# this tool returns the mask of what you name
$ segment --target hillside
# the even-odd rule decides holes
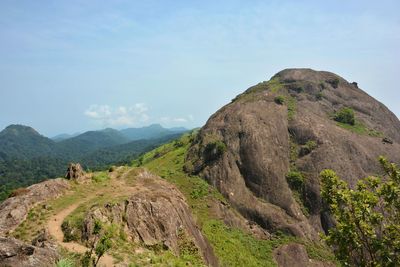
[[[99,263],[107,266],[246,266],[317,267],[338,265],[330,249],[321,240],[320,235],[335,225],[321,199],[319,173],[326,168],[333,169],[353,187],[360,177],[382,174],[377,158],[383,154],[390,162],[400,163],[400,121],[390,110],[360,89],[356,83],[350,83],[336,74],[308,69],[287,69],[276,74],[271,79],[250,88],[211,116],[205,126],[141,155],[127,165],[113,168],[108,171],[83,173],[76,180],[56,179],[33,185],[29,188],[20,190],[0,205],[0,262],[14,266],[33,266],[31,262],[51,266],[61,259],[68,259],[79,267],[91,244],[107,235],[110,247]],[[124,149],[130,150],[129,146],[146,146],[143,140],[111,147],[108,152],[101,149],[100,154],[125,154]],[[160,138],[159,145],[168,140]],[[13,256],[2,257],[6,252]]]
[[[42,265],[51,264],[60,258],[71,258],[79,267],[81,254],[88,250],[86,241],[91,238],[87,231],[96,219],[100,219],[106,229],[113,229],[112,247],[99,263],[109,266],[191,266],[277,266],[275,258],[282,254],[285,259],[288,247],[294,248],[298,251],[297,260],[301,263],[321,267],[324,261],[333,259],[327,248],[311,241],[303,240],[283,234],[270,235],[254,223],[245,219],[232,208],[224,197],[199,177],[189,176],[183,171],[184,161],[189,147],[196,134],[184,136],[180,139],[162,146],[146,154],[131,167],[120,167],[111,172],[89,174],[83,183],[61,179],[47,181],[45,185],[38,184],[28,188],[29,191],[9,199],[0,206],[0,235],[7,236],[0,241],[0,253],[10,242],[15,247],[31,246],[37,252],[28,256],[21,251],[14,256],[3,259],[7,264],[30,266],[28,261],[39,261]],[[39,234],[42,244],[44,249],[38,247],[36,240]],[[51,189],[52,194],[47,194],[43,190],[44,186]],[[40,201],[40,205],[34,206],[34,201]],[[10,214],[14,214],[13,219],[10,224]],[[17,207],[18,213],[10,212]],[[43,258],[43,253],[49,257]]]
[[[359,178],[382,173],[377,159],[381,155],[396,163],[400,163],[400,123],[396,116],[383,105],[358,88],[357,84],[348,82],[336,74],[308,69],[287,69],[278,73],[270,80],[252,87],[210,117],[190,149],[186,166],[187,170],[202,177],[219,190],[240,213],[248,219],[256,222],[269,232],[283,231],[299,237],[318,239],[318,232],[326,230],[332,225],[332,221],[323,208],[320,195],[319,174],[324,169],[333,169],[353,187]],[[347,111],[348,116],[353,116],[351,121],[344,121],[341,115]]]
[[[125,164],[133,160],[142,153],[146,152],[163,143],[167,142],[180,136],[183,132],[157,127],[156,131],[148,132],[147,129],[153,127],[137,128],[136,130],[141,131],[142,140],[133,140],[120,131],[113,129],[107,129],[99,131],[91,131],[57,142],[41,135],[31,127],[19,125],[10,125],[0,133],[0,201],[6,198],[13,189],[23,186],[28,186],[48,178],[64,176],[66,167],[69,162],[80,162],[85,168],[89,168],[95,170],[105,169],[114,164]]]

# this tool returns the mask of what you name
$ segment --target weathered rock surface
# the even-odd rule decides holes
[[[269,231],[280,230],[301,237],[317,239],[317,232],[328,228],[331,223],[329,216],[323,213],[320,195],[319,174],[323,169],[329,168],[334,170],[353,186],[360,177],[382,173],[377,159],[381,154],[394,162],[400,163],[400,123],[396,116],[380,103],[353,84],[332,73],[315,71],[308,69],[289,69],[276,74],[270,82],[263,82],[251,88],[214,114],[200,131],[187,156],[186,169],[203,177],[220,191],[240,213]],[[350,107],[354,109],[357,119],[372,133],[382,133],[377,138],[366,134],[358,134],[338,126],[331,115],[342,107]],[[286,180],[286,175],[293,165],[306,176],[304,192],[301,196],[303,204],[308,210],[310,214],[304,214]],[[300,153],[300,148],[309,141],[314,141],[318,146],[311,151]],[[277,104],[275,99],[279,94],[287,98],[283,105]],[[392,142],[383,142],[383,137]],[[291,106],[289,115],[287,106]]]
[[[205,262],[211,266],[217,266],[218,263],[211,247],[196,225],[193,219],[188,206],[183,195],[179,192],[177,188],[156,176],[145,171],[139,174],[135,183],[137,191],[124,202],[115,204],[107,204],[104,206],[92,208],[85,218],[82,237],[86,240],[92,239],[91,235],[94,225],[95,220],[99,220],[105,223],[112,223],[124,226],[125,231],[131,240],[149,247],[156,246],[161,246],[169,249],[176,254],[180,254],[180,246],[182,239],[190,240],[199,251]]]
[[[88,181],[90,177],[90,174],[87,174],[83,169],[79,163],[70,163],[68,167],[67,172],[64,178],[75,181],[79,183],[84,183]]]
[[[25,243],[16,239],[12,238],[8,238],[0,237],[0,266],[9,267],[38,267],[36,266],[50,267],[54,266],[59,257],[57,252],[53,249],[49,248],[44,248],[31,245]]]
[[[58,179],[48,180],[28,187],[21,193],[7,199],[2,203],[0,205],[0,236],[4,236],[9,232],[15,229],[26,217],[30,209],[35,205],[42,202],[59,197],[61,195],[69,188],[69,184],[67,180],[59,178]]]
[[[277,263],[279,267],[333,267],[336,265],[332,263],[323,262],[311,259],[310,259],[304,246],[300,244],[292,243],[281,246],[274,251],[274,258]]]

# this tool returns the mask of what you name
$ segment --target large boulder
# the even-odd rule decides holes
[[[24,221],[30,209],[36,205],[45,201],[59,197],[70,187],[68,181],[64,179],[60,178],[49,180],[30,186],[23,190],[19,190],[19,193],[7,199],[0,204],[0,236],[5,235],[16,228],[20,223]]]
[[[35,267],[39,266],[48,267],[53,267],[58,260],[59,256],[56,250],[54,249],[43,247],[38,247],[33,245],[27,244],[21,241],[14,238],[10,238],[0,237],[0,266],[8,267]]]
[[[378,156],[383,155],[393,162],[400,163],[400,123],[396,116],[383,105],[353,84],[332,73],[316,71],[308,69],[288,69],[277,74],[268,82],[264,82],[250,88],[227,105],[211,116],[192,144],[186,159],[186,170],[201,176],[218,189],[241,214],[270,232],[281,231],[302,237],[318,240],[318,232],[331,226],[332,222],[328,214],[324,213],[320,193],[319,173],[324,169],[329,168],[334,170],[352,186],[360,178],[381,173]],[[331,115],[345,106],[354,109],[358,128],[346,129],[338,125]],[[305,178],[301,185],[301,191],[288,184],[286,177],[290,169],[300,171]],[[382,142],[383,138],[392,142]],[[283,98],[283,103],[276,101]]]
[[[136,190],[126,201],[119,203],[93,207],[87,214],[84,220],[83,231],[82,236],[84,240],[90,240],[94,237],[91,235],[96,220],[106,223],[113,223],[117,225],[122,225],[127,235],[131,241],[141,244],[147,247],[160,246],[169,249],[179,256],[182,243],[191,244],[192,248],[199,251],[199,255],[203,257],[204,261],[211,266],[217,266],[218,262],[213,252],[212,248],[195,223],[184,197],[177,188],[159,177],[152,174],[146,171],[142,171],[137,177],[135,181]]]

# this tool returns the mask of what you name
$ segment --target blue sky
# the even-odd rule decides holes
[[[75,0],[61,1],[1,0],[0,8],[0,129],[12,123],[27,124],[48,136],[107,127],[122,128],[158,123],[170,127],[179,126],[194,127],[203,125],[209,116],[237,95],[252,85],[265,80],[284,68],[304,67],[335,72],[350,81],[357,81],[360,87],[385,104],[399,117],[400,113],[399,79],[400,69],[400,1],[394,1],[160,1],[107,1]]]

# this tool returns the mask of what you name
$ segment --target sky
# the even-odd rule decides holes
[[[202,126],[211,115],[237,95],[258,82],[268,80],[276,73],[285,68],[303,67],[334,72],[351,82],[356,81],[362,89],[383,103],[400,118],[399,76],[400,72],[400,1],[344,1],[289,1],[217,1],[178,1],[68,0],[62,1],[0,0],[0,130],[10,124],[22,124],[31,126],[46,136],[112,127],[118,129],[159,123],[166,127],[182,126],[189,128]]]

